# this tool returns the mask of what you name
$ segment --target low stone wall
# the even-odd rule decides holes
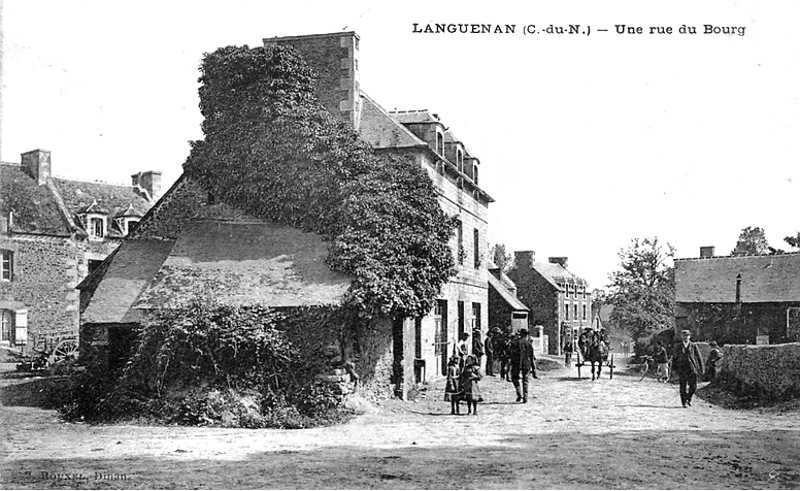
[[[719,377],[722,382],[741,394],[752,394],[764,399],[785,399],[800,397],[800,342],[774,345],[727,345],[723,347],[723,358],[719,367]]]

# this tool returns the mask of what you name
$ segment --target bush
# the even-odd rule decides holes
[[[52,399],[67,419],[94,421],[140,420],[172,424],[259,428],[263,427],[302,428],[341,421],[347,415],[336,408],[339,400],[333,387],[306,381],[314,379],[306,372],[316,369],[316,362],[305,360],[277,326],[281,315],[262,307],[246,308],[219,305],[209,300],[197,300],[185,309],[160,312],[144,321],[127,364],[114,372],[102,356],[89,356],[86,370],[72,370],[66,391]]]

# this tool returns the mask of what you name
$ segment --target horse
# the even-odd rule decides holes
[[[589,362],[591,366],[593,381],[600,378],[602,366],[607,362],[609,352],[606,339],[596,332],[588,329],[579,336],[578,346],[585,362]],[[595,373],[595,363],[598,367]]]

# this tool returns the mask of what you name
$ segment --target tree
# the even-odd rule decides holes
[[[191,153],[184,165],[185,174],[199,182],[215,198],[254,216],[316,232],[330,242],[326,263],[336,270],[355,277],[343,303],[364,317],[389,316],[399,319],[425,315],[431,310],[443,284],[455,273],[453,253],[448,245],[456,222],[442,212],[433,183],[425,171],[409,159],[377,156],[349,125],[333,117],[318,100],[314,88],[314,73],[292,47],[274,46],[253,48],[228,46],[206,54],[201,67],[200,105],[204,140],[192,142]]]
[[[640,239],[634,238],[629,246],[619,251],[620,265],[621,269],[611,274],[609,302],[614,308],[611,317],[613,322],[627,331],[634,338],[644,337],[660,331],[674,327],[674,315],[675,293],[674,272],[669,263],[674,256],[674,249],[670,244],[662,245],[657,237]]]
[[[591,291],[592,310],[599,313],[600,309],[605,305],[610,304],[611,299],[609,293],[603,289],[596,288]]]
[[[491,249],[491,256],[493,261],[503,273],[507,272],[512,266],[513,262],[513,256],[509,253],[508,253],[504,244],[495,244]]]
[[[798,233],[794,236],[788,236],[784,238],[784,241],[792,247],[796,249],[800,249],[800,232],[796,232]]]
[[[735,248],[731,252],[731,256],[760,255],[771,254],[771,249],[765,236],[765,231],[760,227],[745,227],[741,232]]]

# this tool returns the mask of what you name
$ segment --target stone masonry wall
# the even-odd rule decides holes
[[[797,362],[800,358],[800,342],[774,345],[727,345],[723,347],[723,359],[719,367],[719,378],[721,382],[733,387],[738,392],[744,394],[752,394],[761,398],[772,399],[784,399],[800,397],[800,366]]]
[[[359,128],[360,100],[357,59],[359,39],[353,31],[327,34],[263,39],[265,44],[290,45],[298,51],[309,66],[313,68],[317,75],[316,92],[320,100],[330,113],[349,123],[355,128]]]
[[[24,305],[28,312],[28,339],[23,349],[25,353],[52,349],[59,340],[78,338],[79,308],[79,293],[76,287],[88,274],[88,260],[103,260],[121,243],[115,240],[91,242],[62,237],[23,235],[16,234],[11,236],[0,235],[0,248],[14,251],[14,269],[13,282],[0,282],[0,297],[5,302],[14,302]]]
[[[74,288],[77,284],[78,274],[78,250],[69,238],[54,238],[42,236],[0,236],[0,248],[14,251],[14,273],[12,281],[0,283],[0,297],[7,302],[18,302],[28,309],[28,339],[23,351],[29,353],[35,349],[51,348],[52,340],[67,337],[77,337],[78,325],[78,293]]]
[[[544,334],[548,336],[549,342],[548,351],[552,354],[560,354],[560,338],[559,333],[560,329],[559,312],[560,305],[558,291],[537,272],[527,265],[517,264],[507,274],[517,286],[517,296],[530,310],[528,320],[530,329],[537,325],[544,326]]]

